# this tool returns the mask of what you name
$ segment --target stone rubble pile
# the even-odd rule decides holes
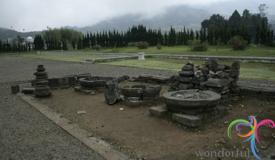
[[[231,66],[227,65],[219,64],[218,63],[215,59],[210,59],[203,65],[194,67],[194,65],[190,62],[183,66],[182,70],[181,70],[177,76],[173,76],[171,79],[170,88],[175,91],[177,90],[196,89],[207,90],[211,90],[221,94],[223,98],[223,96],[227,95],[232,91],[236,90],[237,86],[237,81],[239,80],[240,68],[240,63],[238,62],[233,62]]]
[[[230,93],[231,92],[235,91],[237,87],[237,81],[239,80],[240,68],[240,63],[238,62],[233,62],[231,66],[228,65],[218,64],[219,63],[215,60],[212,59],[208,61],[207,62],[204,66],[204,70],[208,71],[207,80],[201,84],[202,88],[205,89],[211,90],[221,94],[223,98],[226,98]]]

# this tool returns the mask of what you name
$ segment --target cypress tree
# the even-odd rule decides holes
[[[44,48],[44,41],[41,35],[35,35],[34,42],[34,49],[37,50],[43,50]]]

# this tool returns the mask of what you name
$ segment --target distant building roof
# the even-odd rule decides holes
[[[29,36],[26,38],[26,42],[31,43],[35,42],[34,41],[33,37]]]

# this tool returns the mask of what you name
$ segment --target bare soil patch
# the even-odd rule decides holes
[[[247,144],[242,143],[235,136],[232,141],[227,136],[227,127],[232,120],[241,118],[246,119],[250,115],[256,115],[259,120],[267,118],[275,120],[275,104],[274,97],[267,98],[255,97],[239,97],[233,98],[232,103],[228,104],[228,114],[224,117],[204,126],[199,129],[189,129],[178,125],[168,120],[156,118],[149,115],[148,106],[134,107],[127,107],[121,103],[111,106],[105,105],[103,92],[99,92],[95,95],[84,95],[76,92],[72,89],[67,89],[63,90],[54,90],[51,98],[40,100],[40,102],[48,106],[57,112],[62,114],[73,123],[77,123],[82,128],[90,132],[95,136],[100,137],[112,144],[122,151],[135,158],[172,160],[183,159],[210,159],[196,156],[197,151],[206,151],[226,149],[231,151],[237,148],[241,150],[246,150]],[[263,129],[261,133],[262,140],[259,149],[265,150],[274,143],[274,130]],[[78,114],[77,111],[85,111],[84,114]]]

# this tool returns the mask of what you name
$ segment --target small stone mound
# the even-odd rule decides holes
[[[34,74],[36,78],[35,79],[35,88],[34,86],[35,90],[34,93],[36,97],[42,98],[45,97],[49,97],[51,95],[48,79],[48,75],[43,65],[38,65],[37,70],[38,71],[34,73]]]

